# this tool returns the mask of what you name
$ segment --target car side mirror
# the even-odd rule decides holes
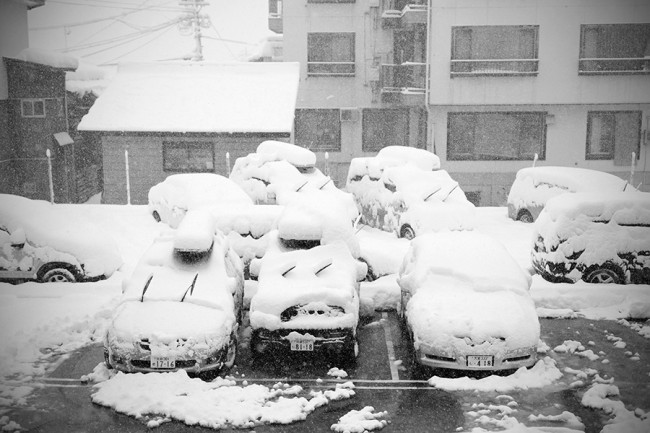
[[[26,240],[26,236],[24,230],[20,228],[13,231],[10,236],[10,242],[12,247],[15,248],[19,249],[24,247]]]

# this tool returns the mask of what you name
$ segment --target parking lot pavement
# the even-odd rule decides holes
[[[306,390],[322,390],[348,379],[354,381],[356,395],[350,399],[334,401],[310,414],[306,420],[288,425],[265,425],[256,427],[255,432],[284,432],[325,431],[341,417],[350,411],[372,406],[378,411],[387,411],[389,423],[382,432],[429,431],[433,432],[468,431],[480,425],[472,414],[478,405],[502,407],[503,392],[446,391],[427,385],[428,372],[413,366],[409,344],[396,312],[378,312],[372,317],[364,319],[359,329],[360,353],[356,366],[346,370],[350,377],[341,379],[327,376],[328,369],[336,365],[325,359],[306,356],[280,358],[253,365],[243,337],[236,367],[229,374],[240,384],[260,383],[269,386],[277,382],[299,384]],[[581,396],[589,385],[576,385],[574,376],[567,371],[591,369],[620,388],[620,398],[631,411],[637,408],[650,412],[650,389],[648,375],[650,368],[650,348],[646,339],[628,327],[612,321],[542,319],[542,339],[551,349],[568,340],[578,341],[600,354],[600,360],[594,361],[569,353],[549,352],[565,376],[552,385],[537,389],[517,390],[507,393],[517,404],[514,416],[525,425],[530,415],[549,414],[568,411],[580,417],[587,433],[600,432],[609,418],[604,412],[587,408],[581,404]],[[101,345],[93,345],[73,353],[47,378],[40,381],[27,407],[13,412],[10,417],[30,432],[78,432],[99,431],[140,432],[146,429],[142,422],[91,403],[92,385],[81,383],[79,377],[90,372],[103,358]],[[157,428],[159,432],[195,432],[204,430],[172,421]],[[638,353],[638,360],[632,360],[628,352]],[[489,413],[496,420],[499,413]],[[238,432],[242,430],[220,430]]]

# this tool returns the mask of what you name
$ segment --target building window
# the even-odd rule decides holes
[[[389,145],[396,145],[407,146],[409,142],[408,128],[409,120],[408,110],[404,109],[363,109],[362,114],[362,150],[365,152],[375,152]]]
[[[607,74],[650,73],[650,24],[608,24],[604,25],[581,25],[581,38],[579,68],[579,74]]]
[[[545,159],[546,124],[544,112],[477,112],[471,113],[448,113],[447,160],[532,160],[537,152],[538,159]]]
[[[451,76],[476,75],[536,75],[538,71],[538,36],[539,26],[464,26],[460,27],[452,27],[452,47]]]
[[[163,141],[163,165],[164,171],[185,172],[214,172],[214,148],[212,143],[202,142],[170,141]]]
[[[601,159],[614,160],[615,165],[631,165],[632,153],[636,151],[636,157],[639,158],[639,150],[642,114],[640,111],[594,111],[588,112],[587,129],[586,160]]]
[[[355,33],[308,33],[308,75],[345,76],[354,76],[355,72]]]
[[[21,111],[22,117],[34,117],[41,118],[46,117],[45,112],[45,99],[21,99]]]
[[[341,126],[339,109],[297,109],[295,119],[295,143],[314,151],[341,151]]]

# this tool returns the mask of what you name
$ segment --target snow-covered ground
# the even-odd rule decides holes
[[[19,427],[6,416],[10,407],[23,404],[40,377],[53,368],[72,350],[102,340],[112,310],[121,296],[123,279],[129,276],[141,255],[160,231],[168,229],[164,224],[155,222],[144,206],[87,205],[57,205],[103,226],[118,244],[124,264],[110,279],[94,283],[0,284],[0,428],[13,431]],[[152,426],[174,419],[187,423],[214,427],[225,426],[251,427],[262,422],[292,422],[304,418],[317,407],[336,399],[354,396],[354,383],[341,384],[337,389],[317,392],[283,384],[272,386],[238,384],[223,378],[210,383],[188,377],[184,372],[143,375],[117,375],[108,380],[100,381],[110,376],[100,364],[89,378],[98,380],[92,401],[144,419]],[[650,286],[567,284],[552,284],[534,276],[531,292],[540,317],[582,317],[607,320],[650,317]],[[375,262],[376,270],[390,273],[371,283],[361,283],[361,312],[384,308],[395,308],[400,299],[395,274],[399,266],[400,256],[408,247],[407,241],[373,229],[362,228],[358,235],[363,256]],[[533,369],[516,372],[516,377],[490,377],[480,380],[431,378],[430,385],[450,390],[483,389],[508,390],[546,386],[562,374],[551,359],[540,354],[540,362]],[[477,230],[500,239],[522,268],[530,269],[531,226],[508,219],[506,208],[478,208]],[[583,405],[603,410],[616,422],[602,431],[650,431],[650,418],[629,411],[616,399],[619,390],[612,384],[595,382],[583,396]],[[362,431],[383,428],[385,412],[368,407],[345,416],[331,428],[336,431]],[[540,430],[526,426],[509,415],[513,405],[505,401],[500,409],[475,407],[477,420],[494,411],[501,413],[497,424],[494,416],[484,423],[514,432],[535,432]],[[556,431],[583,431],[585,427],[568,412],[559,417],[566,427]],[[210,405],[220,405],[221,412],[230,413],[229,418],[208,418],[215,411],[204,409]],[[590,357],[589,351],[572,346],[569,341],[566,348]],[[648,326],[639,326],[636,331],[650,338]],[[473,431],[485,431],[479,426]]]

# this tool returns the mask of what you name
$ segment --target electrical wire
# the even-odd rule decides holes
[[[214,30],[217,35],[219,39],[218,40],[224,41],[219,32],[212,21],[213,20],[210,20],[210,24],[212,29]],[[227,43],[224,42],[224,45],[234,60],[237,60],[237,58],[232,51]]]
[[[172,27],[170,26],[165,29],[159,34],[150,40],[127,52],[108,61],[101,63],[100,66],[105,66],[109,65],[114,64],[114,62],[140,49],[156,40],[168,32]]]
[[[96,5],[71,1],[61,0],[48,0],[48,3],[52,3],[61,4],[81,6],[94,7],[109,9],[133,9],[140,10],[142,9],[137,7],[119,6],[114,6],[102,5],[98,4]],[[150,10],[159,11],[178,11],[179,9],[175,7],[156,6],[152,6]]]

